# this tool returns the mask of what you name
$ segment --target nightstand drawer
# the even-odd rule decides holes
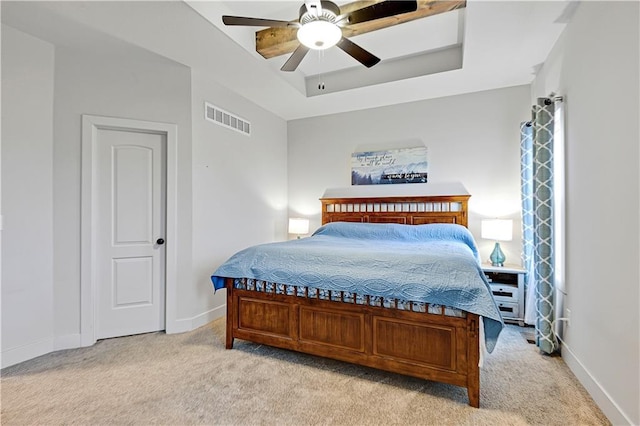
[[[502,272],[484,271],[485,275],[489,283],[494,284],[509,284],[514,286],[518,286],[518,274]]]
[[[519,318],[520,316],[519,308],[518,303],[506,302],[496,300],[497,305],[499,310],[504,318]]]
[[[490,287],[495,300],[498,301],[502,301],[516,303],[518,302],[518,287],[511,286],[507,285],[497,284],[491,284]]]

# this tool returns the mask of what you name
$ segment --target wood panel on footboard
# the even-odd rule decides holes
[[[470,406],[479,407],[479,316],[467,312],[459,317],[445,315],[445,307],[439,307],[440,313],[420,312],[334,301],[239,289],[234,287],[234,278],[226,281],[228,311],[226,349],[232,349],[234,338],[339,360],[388,371],[459,386],[467,388]]]

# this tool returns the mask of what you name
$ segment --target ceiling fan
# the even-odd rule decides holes
[[[380,59],[342,35],[342,27],[392,16],[417,10],[417,0],[409,1],[387,0],[341,15],[339,7],[331,1],[325,0],[319,1],[307,1],[299,8],[299,21],[288,21],[224,15],[222,18],[224,25],[297,28],[297,38],[300,44],[281,68],[282,71],[294,72],[309,50],[325,50],[335,45],[351,56],[366,67],[371,67],[378,63]]]

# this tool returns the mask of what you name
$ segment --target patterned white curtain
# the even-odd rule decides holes
[[[523,260],[528,273],[529,294],[535,295],[536,331],[536,342],[542,352],[550,354],[557,350],[558,346],[554,330],[554,292],[555,273],[554,236],[554,116],[555,109],[553,100],[548,98],[539,98],[532,110],[532,121],[528,123],[521,127],[522,173],[523,232],[524,245]],[[530,124],[529,131],[526,125]]]

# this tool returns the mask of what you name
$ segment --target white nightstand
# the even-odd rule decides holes
[[[524,326],[525,303],[524,286],[524,279],[526,271],[518,265],[506,265],[503,267],[494,267],[489,264],[482,264],[482,268],[489,283],[495,300],[504,320],[511,322],[517,322],[520,326]]]

